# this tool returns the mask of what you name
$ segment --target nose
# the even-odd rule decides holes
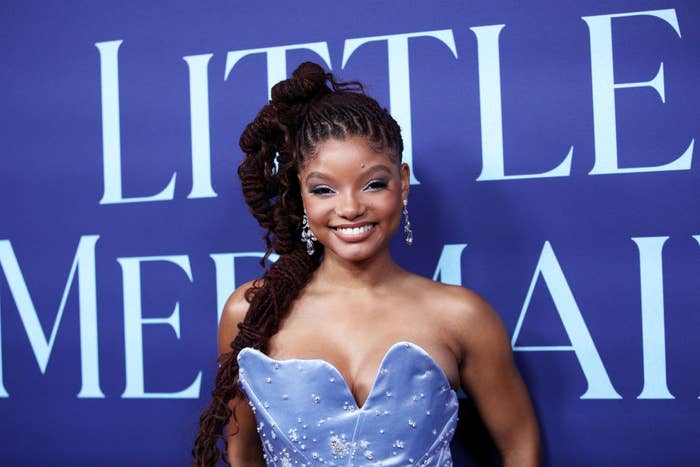
[[[363,215],[366,209],[366,208],[359,198],[353,192],[348,192],[341,195],[338,200],[338,204],[336,206],[336,214],[341,217],[350,220],[357,218]]]

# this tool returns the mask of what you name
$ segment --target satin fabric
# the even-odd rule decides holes
[[[276,360],[253,348],[243,348],[238,356],[239,370],[239,386],[247,397],[255,415],[267,465],[287,467],[300,465],[311,466],[452,466],[450,444],[457,422],[458,403],[455,391],[451,389],[446,375],[425,350],[412,342],[401,341],[391,346],[383,358],[366,402],[360,408],[339,370],[323,359],[298,359]]]

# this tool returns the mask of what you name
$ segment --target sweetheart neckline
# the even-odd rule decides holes
[[[297,358],[277,359],[269,356],[258,349],[251,347],[245,347],[239,351],[238,357],[245,351],[255,352],[265,359],[275,363],[284,364],[288,364],[296,362],[317,362],[327,366],[338,375],[343,383],[345,389],[352,400],[356,410],[360,411],[364,411],[369,400],[372,396],[379,379],[382,373],[382,369],[388,357],[401,345],[408,345],[426,356],[432,364],[438,371],[438,373],[449,390],[456,397],[457,393],[451,386],[449,379],[443,369],[427,351],[417,344],[410,341],[403,340],[394,343],[387,349],[383,356],[377,369],[374,373],[374,378],[367,396],[361,406],[358,402],[347,381],[343,375],[334,364],[322,358]]]

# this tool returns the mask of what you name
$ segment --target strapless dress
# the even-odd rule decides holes
[[[276,360],[253,348],[244,348],[238,354],[239,374],[238,383],[254,412],[267,466],[384,466],[452,466],[450,443],[457,425],[458,399],[444,372],[425,350],[413,343],[404,341],[392,345],[382,359],[366,402],[360,408],[339,370],[323,359],[298,359]]]

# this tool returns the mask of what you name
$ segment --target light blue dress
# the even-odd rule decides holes
[[[247,397],[255,415],[267,465],[286,467],[299,465],[308,466],[452,466],[450,445],[457,423],[458,399],[445,374],[425,350],[410,342],[398,342],[390,347],[380,365],[368,398],[362,407],[358,406],[347,384],[338,370],[327,361],[319,359],[300,359],[274,360],[256,349],[243,348],[238,355],[239,371],[239,386]]]

